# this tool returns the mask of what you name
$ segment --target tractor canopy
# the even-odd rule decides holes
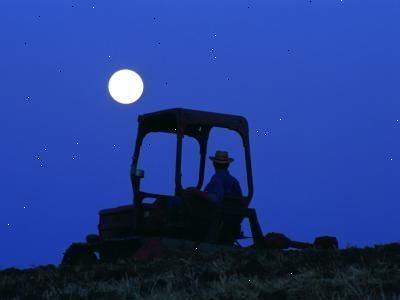
[[[141,115],[138,116],[138,132],[131,167],[131,179],[134,192],[134,203],[140,205],[144,198],[159,198],[159,197],[167,196],[140,191],[140,180],[143,175],[142,170],[137,170],[141,147],[144,139],[147,134],[155,132],[167,133],[176,135],[176,153],[175,176],[175,196],[181,195],[182,189],[182,141],[185,135],[193,138],[198,142],[200,151],[200,164],[197,184],[196,188],[201,189],[204,179],[205,168],[208,140],[210,132],[213,127],[217,127],[232,130],[239,134],[243,143],[246,168],[246,174],[248,189],[248,194],[244,197],[249,204],[253,195],[253,184],[250,153],[248,121],[242,116],[179,108],[174,108]]]

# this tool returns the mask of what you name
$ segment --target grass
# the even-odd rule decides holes
[[[22,270],[11,268],[0,271],[0,299],[157,299],[164,300],[187,299],[224,299],[228,300],[243,299],[386,299],[400,300],[400,243],[363,248],[350,248],[339,250],[271,251],[254,251],[244,250],[239,253],[220,253],[206,256],[195,254],[172,254],[164,258],[147,262],[141,262],[133,260],[119,260],[111,264],[98,264],[90,266],[76,266],[58,267],[51,265]]]

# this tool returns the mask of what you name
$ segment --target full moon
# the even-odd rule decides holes
[[[116,101],[122,104],[130,104],[136,102],[141,96],[143,92],[144,87],[143,82],[140,76],[135,72],[131,70],[127,69],[123,69],[116,72],[110,77],[108,85],[109,92],[112,98]]]

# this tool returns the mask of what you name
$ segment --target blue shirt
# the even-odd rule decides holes
[[[217,170],[215,174],[212,177],[210,181],[205,188],[205,190],[208,194],[213,203],[219,203],[225,196],[238,197],[242,197],[242,191],[239,183],[237,179],[230,174],[228,170]]]
[[[241,197],[242,193],[240,185],[237,179],[230,174],[228,170],[217,170],[215,174],[212,177],[210,181],[205,188],[205,191],[209,193],[207,194],[213,203],[218,203],[225,197],[223,196]],[[168,207],[173,208],[182,207],[182,199],[179,197],[172,197],[168,202]]]

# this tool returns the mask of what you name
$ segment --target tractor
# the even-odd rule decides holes
[[[249,248],[263,249],[272,248],[279,249],[296,248],[301,249],[314,247],[319,248],[338,248],[337,238],[326,236],[317,238],[313,244],[292,241],[282,234],[272,233],[263,236],[255,209],[249,207],[253,194],[253,185],[248,124],[247,119],[241,116],[179,108],[175,108],[139,115],[136,141],[130,171],[130,177],[133,190],[133,204],[104,209],[99,212],[98,234],[88,234],[85,243],[73,243],[64,253],[62,265],[94,263],[98,261],[110,261],[124,257],[134,257],[144,259],[161,256],[167,251],[196,251],[200,253],[214,252],[219,250],[228,251],[242,248],[238,241],[245,238],[242,229],[242,223],[246,218],[250,225],[253,244]],[[222,128],[231,130],[239,135],[243,143],[247,184],[247,195],[240,197],[226,197],[217,204],[213,203],[200,192],[204,183],[207,149],[210,132],[214,128]],[[138,169],[138,164],[144,139],[149,133],[161,133],[173,135],[176,142],[175,181],[174,194],[168,195],[148,192],[141,189],[141,181],[145,175],[145,170]],[[197,141],[200,151],[199,169],[196,187],[182,187],[182,145],[184,137],[191,137]],[[182,205],[178,208],[167,205],[176,198],[181,199]]]

